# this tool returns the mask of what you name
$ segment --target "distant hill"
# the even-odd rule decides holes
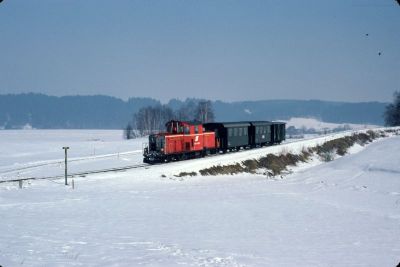
[[[125,126],[135,112],[142,107],[150,105],[159,105],[160,102],[150,98],[132,98],[127,101],[108,96],[68,96],[58,97],[39,94],[19,94],[17,95],[0,95],[0,127],[5,129],[22,128],[26,125],[30,125],[34,128],[55,129],[120,129]]]
[[[31,93],[29,94],[14,94],[0,95],[0,129],[17,129],[27,127],[47,129],[122,129],[136,112],[142,107],[150,105],[161,105],[160,101],[149,98],[130,98],[127,102],[114,97],[98,95],[94,96],[69,96],[57,97]],[[222,121],[253,120],[287,120],[293,117],[312,117],[324,122],[341,123],[374,124],[383,125],[383,113],[387,103],[372,102],[354,103],[321,101],[317,100],[261,100],[259,101],[244,101],[231,103],[214,100],[213,104],[217,120]],[[187,101],[200,101],[197,99],[189,99],[185,101],[172,99],[167,105],[176,110]]]

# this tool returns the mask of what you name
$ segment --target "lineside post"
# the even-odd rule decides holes
[[[65,185],[68,185],[67,178],[67,150],[70,148],[68,147],[63,147],[63,148],[65,151]]]

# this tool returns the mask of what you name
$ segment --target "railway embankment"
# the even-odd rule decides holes
[[[282,150],[278,152],[272,152],[255,158],[251,158],[228,164],[218,164],[198,170],[198,172],[193,171],[187,172],[182,172],[177,175],[178,177],[202,175],[202,176],[231,175],[243,173],[257,174],[272,177],[282,176],[291,172],[291,168],[303,163],[306,164],[312,161],[327,162],[348,154],[351,149],[356,146],[361,148],[378,139],[400,134],[400,128],[388,128],[386,129],[379,129],[375,130],[359,131],[339,137],[329,139],[321,143],[312,144],[309,146],[304,145],[300,151],[294,152],[290,151],[290,146],[283,146]]]

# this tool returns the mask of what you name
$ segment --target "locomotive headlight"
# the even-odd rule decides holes
[[[163,150],[165,149],[161,148],[161,152],[165,151]]]

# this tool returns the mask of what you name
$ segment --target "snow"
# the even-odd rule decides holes
[[[251,115],[252,113],[250,109],[244,109],[244,112],[247,114]]]
[[[381,139],[365,147],[354,146],[350,154],[323,165],[317,160],[294,168],[294,174],[271,179],[260,175],[243,174],[232,176],[201,176],[180,178],[173,176],[181,171],[195,170],[209,165],[237,162],[243,159],[289,150],[293,152],[350,133],[341,133],[333,135],[276,146],[200,159],[120,172],[93,175],[75,178],[75,189],[63,185],[61,180],[46,180],[25,182],[22,190],[12,183],[0,184],[0,266],[255,266],[396,266],[400,261],[400,177],[399,136]],[[118,162],[113,156],[97,159],[85,159],[90,156],[91,135],[103,141],[101,151],[108,154],[140,150],[142,140],[126,141],[118,139],[117,133],[96,131],[90,134],[84,131],[58,132],[32,130],[35,134],[31,136],[22,131],[11,134],[0,132],[2,145],[1,166],[8,167],[15,162],[22,165],[33,164],[35,160],[50,161],[58,158],[61,148],[66,142],[76,149],[71,151],[72,157],[84,157],[85,166],[102,168],[107,161]],[[43,176],[49,172],[48,165],[34,169]],[[142,155],[133,153],[124,156],[135,162]],[[45,151],[35,156],[34,151],[40,147]]]

